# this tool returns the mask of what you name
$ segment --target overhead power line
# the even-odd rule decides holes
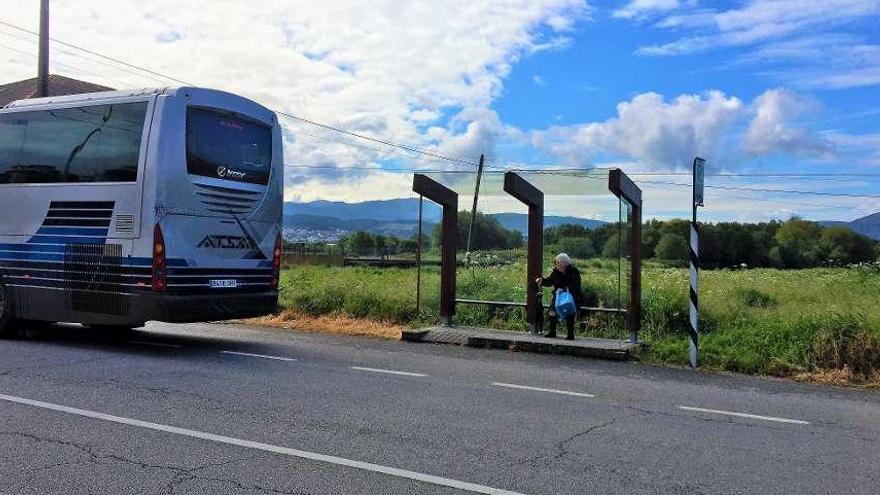
[[[141,71],[186,85],[192,85],[192,84],[182,80],[163,74],[111,57],[102,54],[74,44],[65,42],[49,36],[49,40],[61,45],[76,49],[94,56]],[[40,33],[0,20],[0,24],[38,37]]]
[[[458,175],[475,174],[475,172],[460,170],[434,169],[404,168],[384,168],[360,166],[348,166],[344,167],[324,166],[296,165],[284,165],[284,168],[289,169],[324,170],[341,171],[341,172],[350,171],[386,172],[393,173],[411,173],[434,174],[454,174]]]
[[[140,77],[147,77],[164,85],[168,82],[163,78],[154,76],[130,69],[126,67],[113,64],[104,60],[97,60],[85,57],[73,51],[69,51],[64,49],[57,48],[54,50],[69,56],[74,57],[109,68],[115,71],[119,71]],[[18,35],[0,30],[1,34],[17,40],[33,44],[38,44],[38,40],[22,35]],[[96,76],[105,78],[115,82],[119,82],[118,80],[110,78],[106,76]],[[131,83],[126,82],[125,86],[132,86]],[[38,57],[35,53],[33,56]],[[57,64],[63,66],[63,64]]]
[[[60,62],[54,61],[53,63],[68,70],[81,74],[87,75],[111,81],[115,83],[120,83],[121,81],[80,68],[65,64]],[[0,49],[26,56],[34,58],[38,58],[38,54],[31,53],[12,47],[2,44],[0,44]],[[127,81],[125,84],[128,85]]]
[[[476,159],[463,159],[449,156],[417,147],[391,141],[385,139],[375,138],[303,117],[279,110],[273,109],[278,114],[315,126],[361,139],[400,149],[420,155],[433,157],[451,163],[476,167],[477,163]],[[49,37],[51,41],[118,64],[189,86],[195,85],[184,80],[117,59],[80,46]],[[0,20],[0,24],[35,36],[40,36],[37,32]]]
[[[433,157],[447,162],[477,167],[478,162],[451,157],[419,148],[382,139],[375,138],[358,133],[339,128],[328,124],[324,124],[316,121],[278,110],[274,110],[276,113],[311,125],[346,135],[392,147],[398,148],[410,152],[425,156]]]
[[[827,208],[845,210],[853,210],[853,206],[845,206],[816,203],[809,203],[797,202],[783,201],[765,198],[759,198],[743,196],[729,195],[725,195],[723,199],[732,199],[753,202],[757,202],[778,204],[808,207],[823,208]],[[648,184],[643,186],[644,189],[649,189],[662,190],[664,187]]]
[[[414,146],[369,136],[275,109],[275,113],[306,124],[413,154],[407,157],[448,163],[471,167],[477,167],[477,159],[473,157],[456,157]],[[117,59],[75,44],[49,37],[51,41],[58,44],[125,67],[114,67],[99,61],[93,61],[108,67],[119,69],[141,77],[162,78],[189,86],[194,84],[181,79]],[[832,180],[842,178],[880,177],[880,173],[710,173],[706,176],[718,177],[741,178],[763,177],[770,178],[805,178],[823,180]],[[707,188],[773,193],[880,199],[880,195],[756,188],[706,185]],[[556,168],[552,169],[514,169],[518,172],[565,175],[596,176],[601,174],[596,172],[609,169]],[[428,171],[421,169],[383,169],[367,167],[336,167],[290,166],[287,168],[307,168],[318,169],[392,171],[449,173],[449,170]],[[669,172],[635,172],[627,174],[633,177],[667,176],[672,177],[690,177],[689,173]],[[366,149],[379,153],[385,152],[377,148],[336,140],[298,131],[301,134],[314,138],[332,141],[342,145]],[[0,20],[1,25],[38,37],[39,33],[5,21]],[[556,164],[521,161],[508,161],[513,165],[520,164],[545,166]],[[110,78],[59,63],[58,65],[67,67],[73,70],[98,77]],[[690,187],[690,184],[642,181],[646,183]],[[0,46],[11,51],[30,56],[37,56],[10,47]],[[498,157],[486,159],[497,163],[506,161]],[[64,50],[63,53],[89,60],[85,57]],[[496,166],[492,168],[500,171],[504,167]],[[467,170],[460,173],[473,173]]]
[[[704,176],[719,177],[744,178],[758,177],[781,178],[796,178],[801,177],[814,178],[861,177],[880,177],[880,173],[817,173],[807,172],[801,173],[788,172],[784,173],[705,173]],[[609,170],[609,167],[585,168],[572,167],[568,168],[546,168],[542,169],[520,168],[514,168],[510,170],[526,172],[534,172],[568,174],[575,175],[585,174],[589,175],[596,170]],[[691,177],[693,172],[627,172],[627,175],[633,177],[667,176],[672,177]],[[527,162],[508,162],[512,165],[522,164]]]
[[[354,143],[349,141],[344,141],[325,136],[318,135],[299,130],[294,133],[295,138],[303,136],[319,140],[330,142],[349,147],[360,148],[382,154],[389,153],[399,153],[411,160],[420,160],[433,163],[446,163],[446,161],[436,158],[419,154],[412,154],[402,149],[389,147],[382,149],[366,145]],[[469,170],[465,171],[459,169],[454,172],[464,172],[473,173]],[[503,170],[497,167],[486,167],[498,170]],[[414,171],[419,171],[422,169],[408,169]],[[438,170],[437,172],[443,172],[446,170]]]
[[[725,190],[744,191],[774,193],[809,195],[839,197],[865,198],[876,199],[880,199],[880,195],[864,194],[840,193],[816,191],[809,191],[763,188],[739,187],[711,185],[707,184],[704,187],[709,188]],[[641,183],[686,187],[692,187],[691,184],[657,181],[644,181]]]
[[[807,172],[803,173],[705,173],[705,177],[734,178],[751,178],[755,177],[772,178],[804,178],[822,180],[834,180],[840,178],[851,178],[849,179],[880,177],[880,173],[816,173]],[[627,174],[631,176],[643,176],[647,177],[652,176],[662,177],[666,176],[673,177],[692,177],[692,172],[671,173],[655,172],[636,172]]]

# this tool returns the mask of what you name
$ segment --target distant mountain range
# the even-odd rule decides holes
[[[389,200],[354,203],[319,201],[300,203],[284,203],[285,228],[307,231],[330,231],[353,232],[361,230],[384,235],[391,235],[403,238],[413,237],[418,229],[418,198],[405,198]],[[876,240],[880,240],[880,212],[848,222],[842,221],[818,221],[821,226],[843,226]],[[525,233],[527,229],[527,215],[518,213],[498,213],[489,215],[497,219],[503,227]],[[547,216],[544,223],[546,228],[565,224],[576,224],[593,229],[607,222],[568,216]],[[430,233],[435,225],[440,222],[442,213],[440,206],[425,200],[423,212],[424,232]]]
[[[580,225],[589,229],[593,229],[601,226],[607,223],[602,221],[568,216],[544,216],[544,228],[553,227],[565,224],[571,224]],[[528,214],[515,213],[498,213],[489,215],[498,220],[501,225],[510,230],[517,230],[523,233],[527,231]]]
[[[353,203],[337,202],[321,200],[303,203],[288,202],[284,206],[284,217],[295,215],[311,215],[335,218],[341,220],[348,220],[369,219],[379,221],[418,220],[419,199],[414,198],[404,198],[399,199]],[[442,212],[439,206],[427,200],[424,201],[423,216],[424,221],[435,223],[440,221]]]
[[[316,233],[328,233],[331,238],[357,231],[366,231],[370,233],[409,239],[418,233],[418,216],[419,200],[414,198],[404,198],[391,200],[351,203],[328,201],[323,200],[301,203],[284,203],[284,225],[288,232],[285,237],[298,242],[315,238]],[[429,201],[425,201],[423,208],[423,232],[430,233],[436,223],[440,221],[442,213],[440,207]]]
[[[285,228],[301,232],[316,231],[320,232],[339,231],[349,232],[362,231],[405,238],[413,237],[418,232],[418,198],[404,198],[391,200],[354,203],[319,201],[303,203],[284,203]],[[518,213],[500,213],[489,215],[495,218],[506,228],[519,231],[525,234],[527,227],[527,215]],[[565,224],[576,224],[591,228],[599,227],[606,222],[567,216],[546,216],[545,221],[545,228]],[[423,211],[423,232],[430,233],[436,224],[440,222],[442,214],[441,208],[430,201],[425,201]]]
[[[386,236],[393,236],[401,238],[409,238],[415,236],[418,231],[418,220],[380,220],[359,218],[346,220],[331,216],[304,214],[294,214],[284,216],[285,228],[303,232],[323,232],[336,231],[342,234],[359,231],[365,231]],[[423,232],[430,233],[436,223],[423,221]]]
[[[880,240],[880,212],[872,214],[849,222],[841,221],[821,221],[816,222],[825,227],[836,226],[846,227],[856,232],[876,240]]]

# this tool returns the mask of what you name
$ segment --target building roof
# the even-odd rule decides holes
[[[114,89],[105,86],[78,80],[55,74],[49,74],[48,96],[56,96],[107,91],[111,91]],[[37,78],[32,78],[26,80],[18,81],[6,84],[0,85],[0,108],[14,101],[36,97],[37,85]]]

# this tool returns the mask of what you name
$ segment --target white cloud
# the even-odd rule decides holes
[[[483,109],[475,109],[460,114],[453,120],[453,124],[459,123],[465,126],[459,133],[439,126],[429,130],[429,135],[440,144],[432,148],[441,154],[455,158],[464,157],[476,157],[482,154],[492,155],[498,141],[507,131],[494,111]]]
[[[653,14],[671,11],[679,8],[682,3],[680,0],[633,0],[624,7],[613,11],[612,16],[616,18],[628,19],[639,18],[649,14]]]
[[[833,149],[831,143],[806,129],[790,126],[791,121],[817,107],[818,103],[813,100],[784,89],[777,88],[765,92],[756,98],[752,105],[755,114],[744,137],[744,147],[747,152],[757,155],[762,155],[780,152],[789,154],[821,158],[833,158]]]
[[[794,72],[788,72],[782,75],[794,84],[802,87],[819,88],[846,88],[875,85],[880,84],[880,45],[857,44],[846,46],[832,46],[826,47],[816,60],[824,60],[828,62],[828,67],[809,66]]]
[[[731,126],[743,115],[745,105],[738,99],[713,90],[703,95],[681,95],[670,101],[655,93],[639,94],[630,101],[619,103],[617,107],[617,116],[606,121],[566,127],[556,127],[533,133],[532,140],[535,145],[545,149],[574,165],[587,165],[598,153],[603,153],[633,159],[650,168],[674,169],[686,166],[698,154],[710,156],[722,145]]]
[[[744,42],[756,41],[812,27],[844,23],[859,17],[872,16],[880,12],[880,5],[874,0],[826,0],[819,2],[804,2],[800,0],[781,0],[765,1],[753,0],[742,9],[733,9],[719,13],[716,17],[718,28],[725,33],[731,33],[735,39]]]
[[[643,169],[683,167],[698,153],[707,155],[715,166],[731,157],[722,153],[741,143],[739,134],[761,111],[719,91],[667,99],[650,92],[621,103],[614,119],[529,133],[506,126],[491,108],[513,66],[525,56],[566,46],[576,22],[588,19],[591,11],[584,0],[460,0],[413,2],[374,0],[367,2],[264,1],[256,8],[245,2],[227,0],[197,1],[184,10],[173,0],[70,0],[53,3],[52,36],[198,84],[240,93],[275,108],[361,133],[469,159],[484,153],[491,155],[499,142],[524,138],[578,166],[600,156],[628,159]],[[448,163],[425,160],[369,142],[285,119],[285,160],[288,165],[329,167],[315,170],[289,168],[287,199],[331,199],[353,201],[410,196],[411,175],[380,171],[380,166],[442,168]],[[749,38],[775,60],[813,60],[827,56],[782,54],[790,26],[821,25],[833,34],[835,26],[865,11],[866,2],[836,2],[838,13],[800,2],[767,2],[810,14],[779,17],[788,28],[775,29],[772,16],[762,20],[755,13],[768,7],[753,3],[740,10],[751,12],[754,25],[733,15],[692,9],[692,2],[678,1],[678,9],[647,8],[651,2],[629,2],[641,5],[645,16],[672,14],[656,24],[664,29],[688,29],[681,42],[699,50],[729,38],[743,44]],[[51,61],[55,72],[117,87],[157,86],[168,84],[96,61],[69,48],[55,47]],[[0,43],[26,54],[0,49],[0,83],[34,76],[34,39],[0,26]],[[868,42],[840,38],[836,43],[842,47],[866,46],[839,60],[865,60],[816,79],[828,86],[858,85],[874,79],[870,69],[880,67]],[[756,150],[782,150],[807,136],[789,121],[797,118],[778,96],[775,108],[765,101],[767,115],[780,117],[773,143],[752,142]],[[880,164],[880,146],[872,136],[826,135],[820,137],[839,147],[863,148],[866,158]],[[38,1],[30,0],[5,9],[3,19],[35,30]],[[337,167],[373,167],[373,171],[340,171]]]
[[[687,36],[670,43],[642,47],[638,53],[648,55],[672,55],[692,53],[728,46],[746,46],[799,33],[832,29],[857,19],[873,17],[880,13],[880,4],[875,0],[827,0],[820,2],[805,2],[798,0],[753,1],[744,7],[719,12],[701,11],[673,16],[658,23],[658,27],[691,29],[704,28],[707,32],[701,36]]]
[[[880,45],[864,43],[860,37],[844,33],[830,33],[774,42],[765,44],[737,57],[724,68],[739,70],[743,67],[765,65],[773,67],[761,70],[759,74],[769,75],[784,82],[787,86],[810,89],[832,89],[856,87],[880,84]]]
[[[246,2],[227,0],[201,1],[182,9],[178,0],[73,0],[52,3],[52,36],[194,83],[242,94],[271,107],[367,135],[434,150],[455,150],[472,156],[491,149],[502,126],[490,109],[513,65],[524,56],[565,45],[576,21],[588,18],[591,9],[584,0],[441,0],[421,2],[401,2],[392,0],[317,2],[298,0],[260,2],[258,8]],[[328,166],[371,165],[392,155],[408,161],[408,165],[438,166],[398,154],[336,144],[327,139],[349,141],[353,139],[291,121],[286,156],[291,164]],[[53,71],[117,87],[159,86],[167,83],[84,59],[81,53],[59,46],[52,55]],[[0,49],[6,58],[0,83],[33,76],[35,60]],[[33,29],[37,26],[38,1],[32,0],[4,9],[4,20]],[[35,53],[32,41],[10,39],[14,49]],[[20,35],[7,27],[0,31]],[[355,140],[361,146],[379,146]]]
[[[382,200],[413,196],[412,189],[412,174],[378,171],[372,172],[363,172],[355,173],[338,171],[326,176],[312,173],[307,175],[291,174],[285,184],[285,200],[290,201],[305,202],[319,200],[342,201],[351,203],[372,200]]]
[[[532,145],[547,151],[570,165],[582,167],[591,166],[597,157],[632,160],[626,170],[670,170],[686,168],[697,155],[707,158],[714,169],[734,169],[756,157],[774,155],[798,156],[820,161],[828,161],[839,157],[838,149],[855,150],[859,141],[852,136],[840,133],[834,134],[834,139],[823,133],[817,133],[797,123],[801,117],[821,109],[816,100],[782,88],[767,90],[748,104],[735,97],[714,90],[701,95],[685,94],[668,101],[657,93],[644,93],[617,105],[617,115],[604,121],[553,127],[527,135]],[[866,152],[873,157],[872,148]],[[864,138],[865,142],[874,143],[870,139]]]
[[[799,0],[752,1],[742,7],[721,11],[694,9],[689,12],[670,15],[656,23],[655,27],[666,30],[682,30],[685,35],[673,41],[639,47],[635,53],[645,56],[678,56],[709,51],[727,47],[744,47],[748,51],[739,58],[740,62],[774,64],[781,67],[766,73],[779,78],[787,84],[803,87],[842,88],[880,84],[880,45],[846,32],[852,23],[876,21],[880,13],[880,3],[876,0],[827,0],[819,2],[806,2]]]
[[[539,86],[543,86],[546,85],[546,81],[540,76],[538,75],[534,75],[533,74],[532,79],[535,84]]]
[[[853,156],[853,162],[856,164],[862,164],[874,167],[880,167],[880,133],[870,134],[854,134],[837,131],[831,131],[824,134],[825,138],[836,146],[846,148],[852,152]]]

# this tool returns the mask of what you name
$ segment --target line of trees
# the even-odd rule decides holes
[[[357,231],[340,239],[339,243],[347,254],[358,256],[387,256],[413,253],[417,252],[418,241],[417,234],[408,239],[403,239],[393,236],[388,236],[362,231]],[[431,238],[422,234],[422,251],[429,251],[432,246]]]
[[[471,251],[498,249],[510,249],[523,247],[523,236],[518,230],[505,229],[496,218],[477,212],[474,218],[473,234],[471,240]],[[470,211],[459,211],[457,228],[458,232],[458,250],[464,252],[467,248],[467,239],[472,216]],[[439,247],[442,225],[438,224],[434,228],[432,235],[433,244]]]
[[[852,264],[877,260],[880,243],[844,227],[823,227],[817,223],[793,217],[786,222],[774,221],[754,224],[730,222],[700,223],[700,264],[706,268],[745,267],[801,268]],[[628,249],[627,232],[614,222],[594,229],[571,223],[544,229],[545,251],[563,252],[580,259],[594,257],[617,258]],[[666,221],[650,220],[642,226],[641,257],[663,260],[682,265],[688,261],[690,225],[686,220],[675,219]],[[339,240],[346,253],[359,256],[384,256],[413,253],[418,249],[416,236],[406,239],[365,232],[355,232]],[[472,251],[521,248],[524,243],[523,235],[515,230],[506,229],[493,217],[476,213],[471,247]],[[460,211],[458,217],[458,251],[465,251],[471,212]],[[440,245],[441,226],[437,224],[430,237],[423,234],[422,249],[426,252]]]
[[[380,256],[415,253],[418,245],[417,235],[405,239],[362,231],[358,231],[342,237],[339,241],[346,253],[357,256]],[[475,217],[475,221],[471,246],[472,251],[519,248],[523,246],[523,235],[518,231],[504,228],[495,218],[478,212]],[[458,251],[466,250],[467,237],[471,219],[471,213],[467,211],[458,211]],[[441,225],[436,225],[430,235],[423,234],[422,241],[422,250],[426,252],[431,251],[433,247],[440,245]]]
[[[793,218],[785,222],[776,221],[752,224],[729,222],[700,224],[700,255],[701,265],[708,268],[716,268],[737,266],[791,268],[800,268],[868,262],[877,260],[880,243],[844,227],[822,227],[817,223],[797,218]],[[565,225],[545,229],[544,242],[552,251],[562,251],[577,257],[601,256],[613,258],[626,251],[626,240],[622,238],[617,224],[610,224],[592,230],[576,225]],[[643,258],[653,258],[684,263],[689,259],[689,221],[676,219],[667,221],[651,220],[643,224],[641,248]]]
[[[817,223],[797,218],[782,222],[777,221],[754,224],[746,224],[730,222],[700,224],[700,259],[703,266],[716,268],[743,265],[754,267],[800,268],[834,265],[843,265],[877,260],[879,246],[876,241],[844,227],[823,227]],[[682,219],[663,222],[654,220],[646,223],[643,229],[642,250],[645,257],[686,260],[690,224]]]

